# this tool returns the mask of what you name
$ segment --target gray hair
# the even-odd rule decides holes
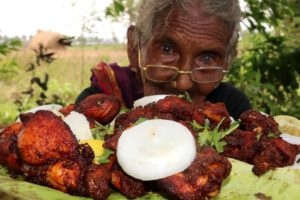
[[[201,11],[199,12],[204,12],[206,14],[218,17],[225,22],[232,32],[227,48],[227,61],[230,65],[237,53],[237,44],[239,36],[240,24],[241,12],[238,0],[142,0],[141,3],[136,24],[136,45],[140,42],[142,45],[148,42],[151,36],[155,31],[156,28],[160,27],[166,27],[167,25],[168,18],[172,11],[176,7],[185,10],[188,12],[192,5],[199,4],[201,5]]]

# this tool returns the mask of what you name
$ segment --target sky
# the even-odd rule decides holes
[[[69,36],[74,36],[76,37],[84,34],[84,36],[93,35],[103,39],[111,39],[114,35],[121,41],[125,41],[126,31],[128,26],[125,22],[121,23],[113,22],[109,19],[106,19],[104,15],[104,10],[113,0],[0,0],[0,35],[5,35],[10,37],[19,36],[26,36],[35,35],[38,30],[43,30],[57,32]],[[86,19],[89,24],[88,26],[94,25],[92,34],[86,31],[82,31],[82,28]],[[93,12],[103,20],[101,21],[92,20],[91,15]]]
[[[81,35],[87,36],[91,35],[96,36],[102,39],[110,39],[114,36],[118,38],[122,42],[126,41],[126,31],[129,23],[124,22],[112,22],[112,20],[105,18],[104,13],[105,8],[113,1],[111,0],[0,0],[0,35],[5,35],[11,37],[19,36],[20,37],[24,35],[28,37],[36,34],[37,30],[43,30],[57,32],[69,36],[73,36],[77,37]],[[91,23],[88,26],[94,25],[92,34],[82,30],[85,18]],[[91,13],[95,12],[103,21],[96,21],[91,19]],[[244,1],[241,0],[241,7],[244,8]]]

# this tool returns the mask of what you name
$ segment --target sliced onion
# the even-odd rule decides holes
[[[118,162],[124,171],[129,175],[137,179],[147,181],[160,179],[183,171],[188,168],[194,159],[196,154],[196,149],[195,140],[190,131],[183,125],[174,121],[159,119],[154,119],[152,120],[148,120],[128,129],[123,132],[118,142],[117,149],[117,156]]]
[[[68,124],[68,125],[75,136],[76,136],[77,140],[88,140],[93,139],[89,124],[88,120],[87,119],[83,114],[73,111],[72,110],[69,115],[64,118],[63,119],[66,124]]]
[[[154,103],[161,99],[165,98],[165,97],[169,95],[152,95],[150,96],[146,96],[139,99],[135,101],[134,102],[134,106],[133,104],[134,108],[135,108],[139,106],[144,106],[150,103]]]

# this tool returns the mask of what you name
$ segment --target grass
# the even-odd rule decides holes
[[[6,125],[12,122],[18,115],[18,108],[14,102],[17,99],[21,100],[21,92],[27,90],[30,84],[30,81],[33,76],[40,77],[43,82],[45,73],[49,74],[48,90],[46,94],[50,96],[55,94],[61,97],[65,103],[69,104],[74,102],[77,96],[82,90],[90,85],[90,81],[89,79],[91,74],[90,69],[101,61],[108,63],[117,62],[119,65],[124,66],[128,65],[128,62],[125,45],[100,45],[98,46],[86,46],[82,47],[78,46],[70,47],[63,51],[59,52],[55,55],[55,60],[50,64],[44,64],[36,68],[34,71],[26,72],[29,63],[35,63],[35,54],[29,49],[24,48],[5,56],[0,57],[0,86],[1,90],[0,101],[0,125]],[[27,109],[36,106],[35,101],[27,102]],[[38,94],[38,87],[34,89]]]

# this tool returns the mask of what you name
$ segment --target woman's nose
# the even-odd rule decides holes
[[[193,86],[193,82],[190,76],[190,74],[181,74],[177,77],[176,81],[177,85],[176,83],[177,90],[181,91],[182,92],[189,90]]]
[[[176,81],[177,89],[182,92],[185,91],[189,90],[193,86],[193,82],[189,73],[180,73],[177,78]],[[188,55],[184,56],[183,56],[180,63],[181,68],[179,69],[182,71],[188,71],[192,70],[193,62],[193,58],[190,56],[186,56]]]

